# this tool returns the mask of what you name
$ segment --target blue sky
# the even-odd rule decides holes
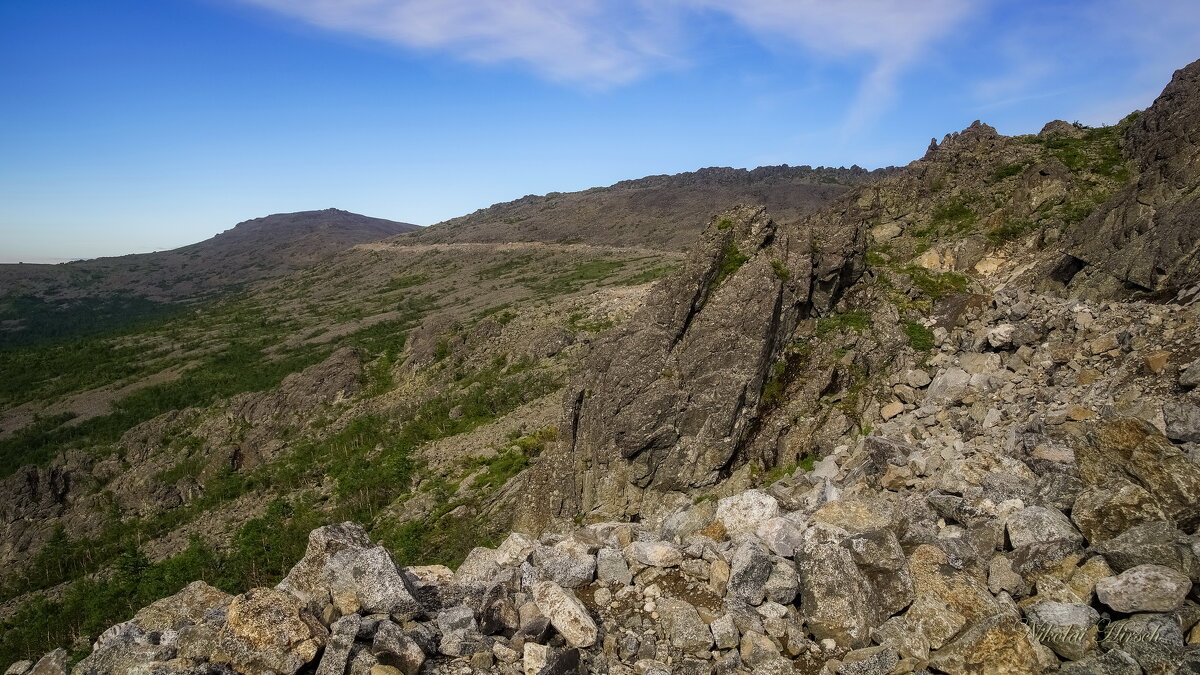
[[[1052,118],[1107,124],[1151,103],[1174,69],[1200,57],[1200,3],[1161,0],[1148,12],[1132,1],[1059,2],[903,0],[310,0],[7,0],[0,10],[0,261],[32,261],[162,250],[207,238],[242,220],[277,212],[333,207],[426,225],[521,195],[581,189],[650,174],[684,172],[706,166],[905,164],[922,154],[929,140],[982,119],[1005,133],[1033,133]]]

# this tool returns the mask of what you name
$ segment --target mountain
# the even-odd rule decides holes
[[[752,203],[764,206],[779,218],[789,220],[811,212],[850,189],[888,174],[892,168],[874,170],[781,165],[746,170],[720,167],[673,175],[652,176],[574,193],[552,193],[542,196],[531,195],[441,223],[422,232],[417,239],[431,243],[446,243],[535,241],[649,248],[678,251],[691,244],[698,236],[700,223],[731,204]]]
[[[184,315],[62,343],[0,349],[0,560],[9,573],[0,593],[0,660],[18,661],[12,673],[288,673],[615,672],[1008,673],[1186,672],[1200,665],[1197,531],[1200,522],[1200,271],[1196,266],[1200,61],[1178,71],[1154,105],[1105,128],[1050,122],[1037,133],[1006,137],[981,121],[932,142],[924,156],[899,169],[849,175],[823,194],[808,169],[725,170],[647,179],[575,194],[525,198],[423,230],[346,248],[297,271],[194,306]],[[708,192],[755,196],[780,209],[706,202]]]
[[[420,229],[415,225],[368,217],[334,209],[278,214],[246,221],[205,241],[169,251],[86,260],[56,265],[16,264],[0,265],[0,343],[33,341],[55,335],[72,335],[84,331],[118,325],[132,318],[156,316],[175,310],[172,304],[200,299],[265,279],[285,275],[304,268],[352,246]]]

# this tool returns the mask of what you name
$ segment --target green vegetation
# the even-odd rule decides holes
[[[430,279],[427,275],[421,274],[404,274],[393,278],[384,286],[384,292],[390,292],[398,290],[405,289],[427,283]]]
[[[994,245],[1000,245],[1018,239],[1037,227],[1034,222],[1026,220],[1020,221],[1008,221],[1003,224],[989,231],[986,236],[989,241]]]
[[[241,592],[253,587],[275,585],[304,553],[308,532],[322,523],[308,503],[290,504],[282,499],[269,504],[264,516],[248,521],[236,532],[229,552],[217,553],[195,536],[184,551],[159,563],[152,563],[132,543],[123,548],[113,562],[114,573],[107,579],[83,579],[71,586],[60,601],[50,601],[38,596],[0,624],[0,662],[8,663],[25,658],[33,658],[57,646],[75,646],[75,660],[90,652],[92,641],[110,626],[131,617],[138,609],[158,599],[175,593],[192,581],[203,580],[230,593]]]
[[[531,255],[526,255],[517,257],[494,266],[488,267],[480,270],[477,274],[479,279],[494,279],[509,275],[519,271],[535,261],[535,256]]]
[[[725,230],[729,229],[733,227],[733,223],[729,218],[724,218],[719,221],[716,226],[718,230]]]
[[[1029,165],[1028,162],[1018,162],[1004,165],[997,168],[992,172],[991,177],[993,181],[999,181],[1009,177],[1016,176],[1023,172],[1025,168]]]
[[[832,315],[828,317],[819,318],[817,322],[817,334],[823,336],[835,332],[850,330],[860,334],[872,326],[872,318],[868,312],[860,310],[853,310]]]
[[[965,275],[953,272],[935,273],[918,265],[908,265],[899,270],[909,276],[914,286],[931,299],[936,300],[956,292],[963,292],[970,286],[970,279]]]
[[[52,302],[31,295],[4,298],[0,303],[0,324],[10,321],[17,322],[18,329],[0,331],[0,350],[62,342],[85,336],[111,332],[119,330],[125,332],[177,315],[187,310],[184,304],[155,302],[139,296],[119,295],[109,298],[87,298],[58,302]]]
[[[790,279],[791,273],[783,262],[776,260],[772,260],[771,263],[774,273],[781,281],[786,282]]]
[[[675,270],[675,265],[661,265],[641,271],[617,282],[619,285],[628,286],[635,286],[655,281],[669,274]]]
[[[793,474],[798,470],[809,472],[813,470],[816,462],[820,459],[816,455],[810,454],[806,454],[796,462],[784,465],[778,465],[770,469],[764,477],[763,485],[770,485],[784,478]]]
[[[1038,139],[1040,143],[1064,164],[1071,172],[1088,172],[1124,183],[1128,178],[1129,173],[1119,146],[1120,138],[1128,124],[1135,117],[1131,116],[1120,124],[1110,127],[1086,128],[1081,138],[1057,137]]]
[[[625,261],[606,259],[597,259],[576,263],[573,267],[550,276],[527,276],[516,279],[539,295],[545,297],[573,293],[579,291],[587,284],[606,279],[615,272],[621,270],[625,265]]]
[[[908,339],[910,347],[919,352],[927,352],[934,348],[934,337],[932,331],[922,323],[917,321],[906,321],[903,325],[903,330]]]
[[[709,294],[718,287],[730,276],[736,272],[744,264],[748,261],[748,257],[741,252],[735,242],[731,241],[725,247],[722,252],[721,261],[716,274],[713,278],[708,287]]]
[[[613,320],[606,318],[593,321],[587,319],[587,313],[583,312],[575,312],[568,317],[567,326],[574,332],[588,332],[592,333],[604,331],[615,325]]]
[[[978,219],[978,214],[967,205],[969,200],[965,197],[960,197],[955,199],[948,200],[933,211],[930,221],[927,227],[921,230],[914,231],[915,236],[922,237],[927,237],[939,234],[955,234],[967,231],[973,226]]]

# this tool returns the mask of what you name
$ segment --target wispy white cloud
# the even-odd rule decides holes
[[[242,0],[323,28],[361,35],[413,49],[442,51],[455,58],[478,63],[516,62],[551,80],[602,88],[633,82],[653,69],[668,66],[677,59],[675,17],[650,0],[428,0]]]
[[[850,3],[821,0],[242,0],[323,28],[366,36],[413,49],[438,50],[464,60],[482,63],[516,62],[551,80],[600,89],[625,84],[657,71],[689,62],[688,19],[704,12],[742,28],[750,37],[774,44],[787,44],[823,59],[869,63],[848,118],[850,125],[865,124],[886,107],[895,94],[897,78],[922,55],[928,46],[968,14],[971,4],[960,0],[858,0]]]

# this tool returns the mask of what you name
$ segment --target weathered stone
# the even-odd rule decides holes
[[[227,662],[236,670],[249,675],[292,674],[314,659],[327,638],[316,619],[303,616],[301,603],[292,594],[276,589],[253,589],[246,593],[235,597],[229,607],[226,622],[220,633],[220,661]]]
[[[752,605],[760,604],[766,596],[765,587],[773,569],[773,565],[768,554],[754,543],[746,542],[739,546],[735,551],[731,561],[727,590],[727,594]]]
[[[958,633],[967,622],[963,616],[944,602],[930,595],[918,595],[903,617],[907,625],[923,637],[930,648],[939,649],[952,637]]]
[[[1184,535],[1167,522],[1159,521],[1136,526],[1116,537],[1094,543],[1091,549],[1103,556],[1114,571],[1121,572],[1143,564],[1160,564],[1185,573],[1193,567],[1195,556],[1190,547],[1183,542]]]
[[[1126,570],[1117,576],[1105,578],[1098,581],[1095,588],[1099,601],[1117,611],[1125,613],[1144,612],[1169,612],[1179,608],[1191,587],[1191,580],[1179,571],[1159,565],[1145,564]]]
[[[945,673],[1043,673],[1052,665],[1053,657],[1048,658],[1040,651],[1040,646],[1027,627],[1013,614],[1002,613],[971,625],[950,643],[930,655],[929,665]]]
[[[1100,423],[1075,450],[1081,477],[1087,485],[1098,485],[1115,478],[1135,481],[1152,495],[1165,514],[1182,528],[1189,531],[1200,525],[1200,468],[1148,423],[1137,419],[1122,419]]]
[[[825,504],[812,515],[813,522],[828,524],[855,533],[869,532],[885,528],[891,524],[892,514],[889,507],[881,501],[868,501],[853,499],[841,499]]]
[[[764,590],[767,600],[784,605],[791,604],[797,594],[798,586],[798,576],[795,568],[790,562],[782,561],[777,561],[773,566],[770,574],[764,586]]]
[[[933,603],[947,606],[969,623],[975,623],[1000,612],[1002,608],[988,590],[986,580],[966,571],[959,570],[950,565],[946,552],[934,546],[920,544],[908,557],[915,598],[914,607],[919,603]],[[936,644],[936,640],[930,635],[931,646]]]
[[[325,648],[319,665],[316,671],[316,675],[343,675],[349,661],[362,618],[359,614],[352,614],[342,617],[333,623],[329,640]]]
[[[749,490],[738,495],[720,499],[717,506],[716,519],[722,522],[729,535],[740,533],[753,533],[765,522],[778,516],[780,512],[778,501],[769,494],[756,490]]]
[[[542,457],[529,479],[562,502],[554,510],[565,518],[576,513],[607,515],[638,508],[641,493],[684,492],[716,483],[749,432],[765,378],[801,318],[826,312],[864,268],[866,224],[845,225],[841,216],[812,217],[781,229],[760,209],[741,206],[714,220],[691,247],[681,269],[656,285],[629,321],[590,355],[566,391],[562,456]],[[742,252],[746,260],[729,275],[720,274],[729,252]],[[529,521],[545,518],[545,504],[530,505]],[[798,242],[811,242],[816,235],[822,243],[819,252]],[[776,269],[791,270],[783,276]]]
[[[1066,540],[1082,543],[1084,539],[1063,513],[1055,509],[1037,506],[1031,506],[1010,515],[1005,523],[1009,538],[1014,548],[1018,548],[1037,543]]]
[[[1096,648],[1100,617],[1097,611],[1085,604],[1064,603],[1051,601],[1041,601],[1025,607],[1026,623],[1040,642],[1054,650],[1058,655],[1067,660],[1078,660]]]
[[[1154,497],[1142,487],[1124,479],[1113,479],[1086,489],[1077,497],[1071,512],[1071,518],[1089,542],[1094,543],[1112,538],[1133,527],[1148,522],[1165,520],[1165,516]]]
[[[632,543],[626,550],[628,557],[644,565],[656,567],[676,567],[684,560],[681,551],[676,547],[665,542],[657,541],[638,541]]]
[[[759,666],[780,656],[780,651],[773,641],[765,635],[755,632],[747,632],[742,635],[739,650],[742,662],[751,668]]]
[[[397,669],[404,675],[417,675],[427,656],[418,643],[406,634],[400,626],[389,620],[380,622],[373,640],[371,650],[380,663]]]
[[[958,401],[966,394],[970,381],[971,375],[961,368],[950,368],[938,373],[932,381],[926,391],[926,396],[925,400],[927,404],[940,403],[954,403]]]
[[[724,614],[713,621],[709,627],[711,631],[716,648],[721,649],[731,649],[737,647],[740,634],[732,615],[728,614]]]
[[[33,668],[34,662],[27,660],[23,660],[12,663],[5,671],[4,675],[27,675],[29,671]]]
[[[323,603],[331,596],[336,600],[345,598],[356,606],[348,609],[366,614],[379,613],[410,617],[423,610],[415,595],[415,590],[407,578],[398,569],[390,554],[383,547],[373,545],[360,525],[350,522],[322,527],[311,532],[304,557],[276,587],[293,595],[306,604]]]
[[[1163,405],[1163,414],[1166,427],[1166,436],[1172,440],[1181,443],[1190,443],[1200,442],[1200,406],[1184,401],[1172,401]]]
[[[474,612],[471,608],[464,606],[458,606],[444,609],[438,612],[436,619],[437,625],[439,630],[444,633],[456,630],[473,630],[477,628],[477,623]]]
[[[796,547],[800,545],[802,532],[789,518],[776,517],[764,522],[757,530],[757,534],[774,554],[782,557],[791,558]]]
[[[914,628],[904,616],[895,616],[882,623],[871,632],[872,640],[880,645],[885,645],[893,647],[901,658],[911,658],[919,660],[924,660],[928,658],[930,647],[929,642],[923,631]]]
[[[546,616],[557,631],[574,647],[588,647],[595,643],[598,633],[596,624],[581,602],[568,590],[551,581],[544,581],[536,584],[533,589],[533,598],[541,612]]]
[[[232,601],[233,597],[201,581],[197,581],[190,584],[176,594],[156,601],[138,611],[135,615],[133,621],[146,630],[159,632],[176,629],[183,623],[193,624],[200,622],[208,611],[227,607]]]
[[[673,646],[686,652],[699,652],[708,650],[713,645],[713,634],[702,620],[695,607],[681,600],[673,598],[662,598],[656,604],[666,636]]]
[[[840,647],[849,649],[866,646],[869,636],[869,586],[854,562],[848,549],[810,529],[806,534],[803,547],[797,551],[797,568],[800,586],[800,609],[810,632],[819,639],[831,639]]]
[[[58,648],[41,657],[33,666],[28,675],[66,675],[69,655],[65,649]]]
[[[594,556],[579,550],[557,546],[538,546],[531,552],[530,563],[541,572],[543,576],[566,588],[576,588],[590,583],[595,576],[596,560]]]
[[[1182,387],[1186,389],[1192,389],[1200,386],[1200,359],[1197,359],[1183,369],[1180,376],[1179,382]]]
[[[605,548],[597,552],[597,579],[604,583],[614,583],[623,586],[628,586],[632,581],[632,575],[621,551],[610,548]]]
[[[1113,649],[1103,653],[1095,653],[1072,663],[1063,664],[1058,672],[1068,675],[1142,675],[1143,671],[1134,658],[1127,653],[1119,649]]]
[[[838,675],[886,675],[892,672],[899,661],[899,656],[897,650],[890,646],[881,645],[852,651],[848,653],[842,658],[842,662],[836,671]]]

